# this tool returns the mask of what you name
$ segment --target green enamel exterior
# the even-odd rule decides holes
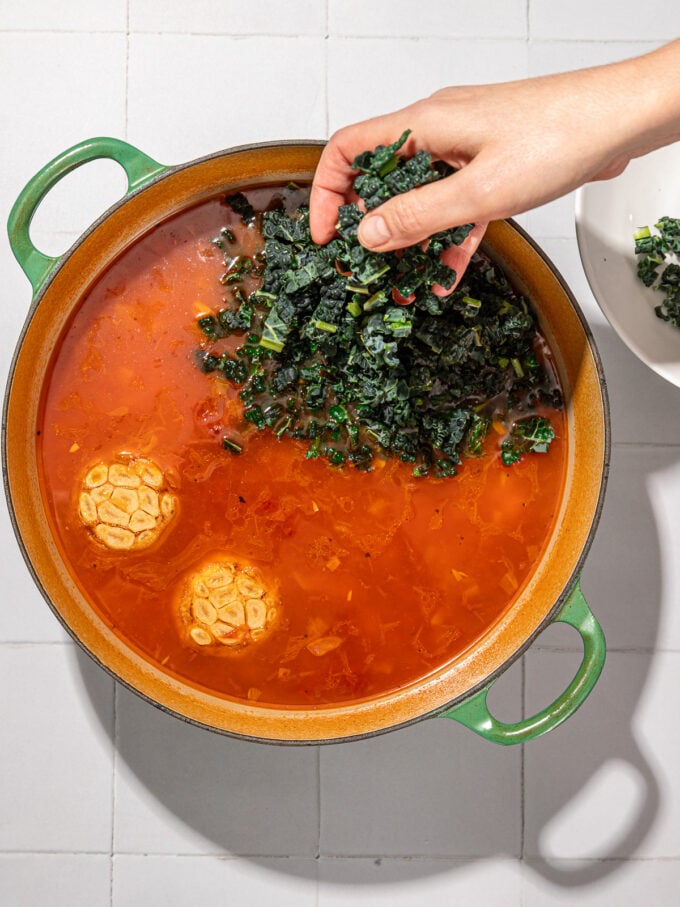
[[[96,137],[82,142],[68,149],[53,159],[32,178],[22,191],[13,207],[8,220],[8,232],[12,251],[32,285],[34,298],[61,258],[49,256],[37,250],[30,239],[29,230],[31,221],[42,199],[62,178],[81,165],[97,159],[106,158],[116,161],[125,171],[128,181],[128,194],[168,169],[126,142],[111,137]]]
[[[487,705],[487,697],[493,682],[457,706],[440,715],[457,721],[486,739],[499,744],[508,745],[530,741],[546,733],[559,725],[571,716],[587,698],[598,679],[605,661],[606,647],[603,631],[584,598],[577,580],[568,597],[553,621],[566,623],[578,631],[582,638],[584,649],[583,659],[572,681],[564,692],[547,707],[533,716],[514,723],[502,723],[492,716]]]

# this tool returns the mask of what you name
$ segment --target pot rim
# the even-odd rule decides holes
[[[7,434],[8,414],[19,355],[36,311],[55,280],[77,250],[116,212],[137,196],[182,172],[205,163],[243,152],[290,147],[322,147],[327,143],[322,140],[289,140],[245,144],[213,152],[195,159],[168,167],[129,192],[106,209],[56,261],[55,265],[42,282],[31,301],[24,324],[19,335],[8,373],[2,409],[1,443],[3,483],[11,524],[30,574],[39,591],[62,626],[79,647],[116,681],[157,708],[192,725],[240,740],[286,746],[334,744],[366,739],[409,726],[427,718],[439,715],[470,698],[493,683],[518,659],[522,656],[554,618],[566,600],[578,578],[591,546],[602,512],[608,478],[611,452],[611,431],[609,398],[600,354],[585,316],[568,285],[550,258],[524,229],[511,218],[504,220],[531,248],[542,260],[560,286],[579,322],[594,364],[602,397],[603,437],[603,455],[599,489],[588,532],[568,579],[554,603],[537,626],[504,661],[480,681],[443,704],[391,724],[356,733],[334,737],[312,737],[292,739],[254,735],[219,727],[183,713],[139,689],[102,660],[78,635],[53,602],[29,555],[20,527],[11,492],[8,467]],[[306,709],[311,716],[323,711],[324,707]],[[370,700],[356,700],[357,705],[370,704]],[[333,704],[352,707],[354,702]],[[279,713],[285,716],[285,709],[278,708]]]

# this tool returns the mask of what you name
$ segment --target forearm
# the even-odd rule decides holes
[[[583,100],[591,124],[599,120],[609,137],[599,137],[596,129],[593,136],[601,143],[603,151],[610,145],[610,153],[615,154],[625,161],[680,139],[680,40],[675,40],[647,54],[608,65],[580,70],[567,74],[550,78],[571,80],[566,85],[579,103]]]
[[[630,144],[631,156],[637,156],[659,147],[680,140],[680,38],[648,54],[626,61],[621,65],[628,97],[628,109],[633,130],[638,134],[631,135]]]
[[[331,238],[339,206],[350,189],[353,157],[361,151],[391,142],[406,129],[412,129],[407,154],[422,148],[453,166],[457,172],[444,180],[393,198],[363,220],[358,237],[367,247],[382,251],[418,242],[442,228],[469,222],[481,223],[513,215],[545,203],[589,181],[618,175],[632,158],[680,139],[680,39],[644,55],[604,66],[498,84],[446,88],[402,110],[342,129],[332,137],[317,170],[311,198],[312,236],[321,243]]]

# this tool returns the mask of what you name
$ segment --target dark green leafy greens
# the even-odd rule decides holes
[[[232,299],[218,314],[198,321],[209,343],[198,351],[198,365],[207,372],[218,372],[241,388],[245,420],[260,429],[307,442],[307,457],[324,457],[337,466],[347,463],[369,471],[375,456],[394,456],[412,464],[415,476],[452,476],[462,457],[480,457],[492,420],[515,427],[502,448],[502,461],[509,465],[528,452],[546,452],[554,434],[548,418],[522,418],[539,406],[561,407],[561,393],[539,359],[535,317],[527,300],[517,294],[499,268],[483,255],[476,255],[459,287],[445,298],[432,293],[434,283],[450,289],[457,276],[442,260],[442,251],[466,239],[472,224],[439,232],[428,243],[389,253],[372,253],[359,244],[356,231],[364,213],[355,203],[340,207],[336,235],[325,247],[311,242],[308,209],[304,204],[291,213],[278,206],[260,216],[265,252],[251,259],[231,259],[222,283],[239,282],[247,275],[262,278],[260,287],[247,294],[232,286]],[[407,160],[397,155],[409,132],[392,145],[359,155],[354,162],[356,191],[368,211],[395,195],[443,177],[447,169],[435,166],[424,151]],[[245,342],[232,354],[216,354],[210,343],[233,334],[245,335]],[[246,220],[248,203],[230,196],[227,202]],[[227,437],[224,448],[239,454],[242,445]]]
[[[256,213],[247,198],[242,192],[226,195],[226,201],[235,213],[239,214],[246,225],[255,219]]]
[[[634,233],[635,253],[638,257],[637,274],[646,287],[651,287],[663,294],[663,300],[655,306],[656,316],[680,329],[680,264],[671,260],[672,256],[680,256],[680,220],[664,216],[654,226],[658,232],[653,234],[649,226],[642,227]]]
[[[547,453],[550,444],[554,437],[554,431],[549,420],[540,416],[533,416],[516,421],[509,435],[501,443],[501,459],[505,465],[512,465],[520,460],[524,453]]]

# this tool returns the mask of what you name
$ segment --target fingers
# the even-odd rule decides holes
[[[346,203],[347,198],[345,193],[326,187],[315,181],[312,187],[310,197],[310,228],[312,240],[316,243],[324,245],[330,241],[334,235],[338,217],[338,210],[340,206]]]
[[[313,241],[322,244],[326,243],[334,236],[338,215],[338,208],[346,202],[352,186],[355,174],[351,168],[352,159],[348,161],[339,144],[329,143],[324,149],[315,173],[310,196],[310,228]]]
[[[461,245],[454,245],[445,250],[442,255],[442,262],[453,269],[456,273],[456,280],[451,287],[445,288],[435,284],[432,289],[436,296],[448,296],[459,284],[472,257],[477,250],[483,238],[487,227],[487,223],[477,223]]]
[[[324,149],[315,173],[310,198],[310,225],[312,240],[323,245],[334,236],[338,208],[348,200],[356,173],[352,168],[352,163],[357,155],[369,148],[390,144],[409,127],[409,115],[404,111],[398,111],[393,114],[382,116],[344,128],[333,135]],[[418,148],[412,134],[400,151],[406,156],[412,156]]]
[[[444,229],[469,222],[480,223],[508,215],[506,209],[509,199],[501,199],[500,186],[507,190],[500,176],[500,158],[491,147],[481,151],[468,163],[453,161],[461,168],[454,175],[392,198],[364,217],[359,227],[358,238],[363,245],[372,250],[383,252],[415,244]],[[351,168],[356,156],[366,149],[390,143],[412,125],[418,126],[418,104],[404,110],[347,127],[334,135],[322,153],[312,187],[310,201],[310,228],[313,241],[324,244],[335,235],[338,207],[350,199],[356,171]],[[406,157],[413,156],[422,144],[413,131],[400,151]]]

